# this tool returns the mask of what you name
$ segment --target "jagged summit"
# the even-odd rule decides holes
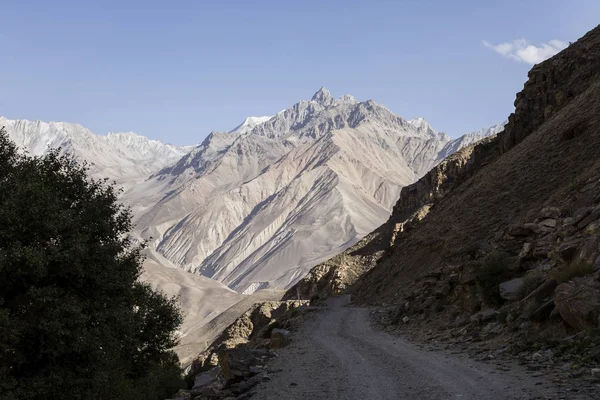
[[[328,106],[333,104],[334,103],[334,99],[331,94],[325,87],[322,87],[312,96],[311,101],[317,102],[319,104],[323,106]]]
[[[417,117],[410,120],[407,122],[414,126],[418,129],[420,130],[427,131],[429,130],[435,133],[437,132],[429,123],[425,118],[421,117]]]

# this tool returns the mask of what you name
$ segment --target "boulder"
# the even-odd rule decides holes
[[[277,349],[282,348],[288,345],[290,340],[290,331],[283,329],[273,329],[270,336],[270,343],[269,347],[272,349]]]
[[[557,225],[557,221],[558,220],[549,218],[544,220],[543,220],[539,223],[540,227],[545,228],[555,229]]]
[[[443,282],[439,282],[434,291],[434,294],[436,298],[443,298],[447,296],[451,291],[452,287],[450,283],[446,281],[441,281]]]
[[[578,209],[573,215],[573,223],[577,225],[582,221],[591,213],[594,208],[595,207],[583,207],[585,208]]]
[[[600,219],[600,205],[598,205],[589,212],[589,214],[583,218],[577,223],[577,227],[580,229],[584,228],[590,224],[591,223]]]
[[[525,243],[524,243],[522,248],[518,256],[521,259],[528,259],[532,257],[534,247],[533,243],[527,242]]]
[[[499,285],[500,296],[507,300],[513,301],[519,299],[520,292],[524,282],[522,278],[517,278],[504,282]]]
[[[467,268],[459,274],[459,283],[462,285],[473,284],[476,282],[477,276],[476,270],[472,268]]]
[[[562,243],[558,249],[558,253],[562,258],[564,260],[568,262],[573,260],[577,252],[578,247],[580,242],[575,240],[571,240],[566,242]]]
[[[547,219],[551,218],[556,219],[560,217],[561,213],[560,209],[557,207],[546,207],[541,210],[540,215],[541,218]]]
[[[535,233],[539,233],[539,225],[532,223],[527,223],[520,225],[514,225],[509,228],[507,233],[511,236],[516,237],[521,237],[528,236]]]
[[[574,329],[581,330],[598,328],[600,324],[600,283],[591,276],[576,278],[567,283],[560,284],[556,289],[554,302],[557,309],[563,319]]]
[[[591,264],[595,262],[596,258],[599,256],[600,250],[598,244],[598,237],[592,236],[585,239],[582,244],[577,254],[577,259]]]
[[[209,370],[201,373],[195,376],[194,380],[194,384],[192,388],[192,394],[199,394],[199,390],[204,387],[209,385],[217,381],[219,373],[221,372],[221,366],[216,367]]]
[[[191,399],[191,395],[189,390],[186,390],[182,389],[168,399],[165,400],[189,400]]]
[[[223,377],[227,380],[228,384],[242,380],[246,377],[252,376],[253,374],[249,367],[264,363],[266,358],[272,357],[273,355],[269,350],[251,349],[239,345],[238,347],[230,349],[224,349],[220,351],[218,355],[219,359],[219,364]]]
[[[587,226],[584,231],[587,234],[592,235],[596,235],[600,234],[600,220],[592,222],[588,225]]]
[[[474,323],[482,323],[486,322],[491,321],[496,318],[496,310],[491,308],[490,308],[483,310],[475,314],[470,317],[470,321]]]

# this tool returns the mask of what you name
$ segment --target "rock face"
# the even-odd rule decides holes
[[[600,164],[595,154],[600,147],[598,99],[600,95],[600,82],[596,73],[600,66],[600,28],[596,28],[554,57],[534,67],[522,92],[517,95],[515,113],[510,116],[504,130],[497,137],[474,146],[467,157],[453,163],[444,175],[440,173],[441,165],[433,169],[416,183],[403,188],[391,218],[401,221],[416,208],[432,199],[427,215],[421,221],[401,227],[395,238],[395,243],[375,267],[365,274],[353,288],[361,302],[387,301],[401,296],[402,288],[426,270],[477,259],[497,249],[522,258],[523,264],[547,260],[552,265],[557,266],[556,254],[579,260],[585,239],[597,235],[595,225],[596,216],[586,219],[597,205],[598,197],[595,191],[600,175]],[[597,258],[598,251],[590,238],[590,245],[586,246],[586,259]]]
[[[578,330],[600,328],[600,282],[593,278],[589,277],[587,278],[578,278],[567,283],[563,283],[557,287],[554,302],[558,311],[563,319],[572,327]]]
[[[189,369],[193,375],[203,370],[216,366],[220,355],[224,350],[247,346],[252,347],[260,346],[268,348],[272,340],[275,347],[283,347],[288,337],[281,328],[284,321],[293,317],[294,311],[301,307],[308,305],[307,301],[271,301],[256,304],[236,320],[221,333],[205,351],[200,353]]]

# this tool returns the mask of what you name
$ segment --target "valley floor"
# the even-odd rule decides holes
[[[447,399],[553,399],[557,398],[587,399],[583,393],[564,393],[542,377],[533,378],[516,366],[505,370],[458,355],[437,351],[424,350],[402,339],[373,329],[369,321],[369,309],[346,307],[349,297],[330,299],[326,310],[313,315],[294,336],[292,344],[281,352],[278,357],[269,364],[271,379],[257,387],[253,399]]]

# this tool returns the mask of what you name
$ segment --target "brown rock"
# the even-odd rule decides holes
[[[540,217],[545,219],[549,218],[552,218],[556,219],[560,217],[561,213],[560,209],[557,207],[546,207],[542,209],[540,213]]]
[[[579,223],[583,220],[591,213],[594,208],[595,207],[583,207],[585,208],[578,209],[573,215],[573,222],[575,225],[579,225]]]
[[[514,225],[509,228],[507,233],[511,236],[516,237],[521,237],[528,236],[535,233],[539,233],[539,227],[537,224],[529,223],[519,225]]]
[[[496,318],[496,310],[491,308],[490,308],[483,310],[475,314],[470,317],[470,321],[474,323],[481,323],[479,324],[486,322],[491,321]]]
[[[555,219],[546,219],[544,220],[543,220],[538,224],[542,227],[553,229],[555,229],[557,225],[557,220]]]
[[[555,305],[562,318],[572,327],[578,330],[582,330],[599,327],[600,309],[600,282],[598,282],[592,277],[581,277],[574,279],[568,283],[562,283],[557,287],[555,295]]]
[[[593,263],[599,255],[600,251],[598,244],[598,237],[592,236],[585,239],[582,244],[577,255],[577,259],[583,261],[587,263]]]
[[[230,349],[224,349],[220,351],[218,355],[219,359],[219,365],[221,369],[221,373],[228,383],[229,383],[241,380],[245,377],[251,375],[250,371],[250,367],[258,364],[261,362],[261,358],[273,356],[268,350],[250,349],[239,345],[238,347]]]
[[[459,282],[462,285],[472,284],[476,282],[477,275],[475,270],[471,268],[469,268],[460,273]]]
[[[290,331],[283,329],[273,329],[271,333],[270,339],[270,343],[269,347],[272,349],[277,349],[282,348],[288,345],[290,340]]]
[[[523,244],[523,247],[518,256],[521,259],[529,259],[532,257],[533,253],[534,246],[533,243],[531,243],[527,242]]]
[[[572,261],[576,254],[579,245],[579,241],[575,241],[573,240],[571,241],[565,242],[561,244],[558,250],[559,255],[566,261]]]
[[[581,229],[584,228],[591,223],[599,219],[600,219],[600,205],[592,209],[587,216],[583,218],[577,223],[577,227]]]
[[[435,289],[434,294],[437,298],[443,298],[445,297],[451,292],[452,288],[450,283],[446,281],[442,281],[437,285]]]

